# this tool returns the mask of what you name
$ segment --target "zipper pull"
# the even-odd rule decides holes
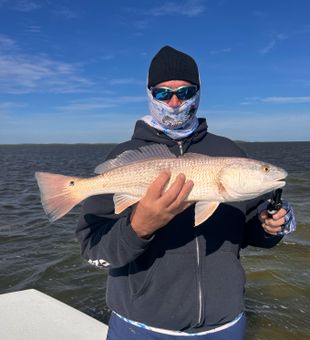
[[[184,151],[183,153],[183,146],[182,141],[177,141],[177,143],[179,147],[180,155],[183,155]]]

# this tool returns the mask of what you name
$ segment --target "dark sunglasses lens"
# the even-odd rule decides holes
[[[152,94],[155,99],[160,100],[167,100],[171,99],[172,95],[172,91],[168,90],[170,89],[160,88],[153,88],[152,90]]]
[[[178,90],[177,93],[177,97],[181,100],[187,100],[191,98],[196,94],[197,90],[198,89],[194,86],[187,86],[189,87],[184,87]]]
[[[154,88],[152,89],[152,93],[153,97],[157,100],[165,101],[166,100],[170,100],[174,93],[181,100],[187,100],[193,97],[197,92],[197,87],[195,86],[185,86],[175,91],[173,91],[167,88]]]

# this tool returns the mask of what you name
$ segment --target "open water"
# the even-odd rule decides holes
[[[80,250],[74,234],[80,207],[74,208],[72,212],[53,224],[49,223],[40,204],[39,192],[34,176],[34,171],[48,171],[70,175],[91,176],[95,166],[103,161],[106,155],[113,146],[108,144],[86,145],[0,145],[0,294],[30,288],[38,289],[106,323],[109,317],[109,311],[105,303],[105,288],[106,272],[91,266],[80,257]],[[242,261],[247,273],[246,303],[248,324],[247,331],[247,339],[263,340],[310,339],[310,292],[309,288],[310,220],[310,142],[282,142],[280,143],[239,143],[250,157],[263,160],[285,168],[289,174],[288,181],[283,196],[293,204],[297,217],[298,227],[295,233],[286,237],[277,247],[268,250],[248,248],[242,252]]]

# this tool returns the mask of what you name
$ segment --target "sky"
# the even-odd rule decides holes
[[[289,141],[310,140],[310,0],[169,0],[165,1],[141,0],[130,1],[86,0],[0,0],[0,144],[39,143],[105,143],[125,141],[131,137],[135,123],[140,118],[149,113],[146,92],[146,81],[148,69],[151,60],[161,47],[169,45],[190,55],[196,60],[200,71],[201,85],[201,99],[197,116],[206,118],[210,132],[236,140],[257,141]]]

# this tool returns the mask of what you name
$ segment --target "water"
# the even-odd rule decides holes
[[[40,204],[39,193],[34,176],[34,171],[47,171],[73,175],[90,176],[95,166],[103,160],[113,145],[0,145],[0,279],[0,294],[30,288],[38,289],[104,322],[108,321],[109,311],[105,304],[105,286],[106,272],[92,267],[80,257],[80,250],[74,234],[80,207],[74,208],[72,212],[52,225],[48,221]],[[288,142],[284,143],[240,143],[241,147],[253,158],[264,160],[283,167],[289,172],[288,183],[284,190],[284,197],[293,203],[297,216],[298,230],[274,248],[268,250],[249,248],[242,252],[242,261],[247,273],[246,305],[248,318],[247,339],[255,340],[310,339],[310,317],[309,266],[310,240],[309,236],[310,218],[310,142]]]

